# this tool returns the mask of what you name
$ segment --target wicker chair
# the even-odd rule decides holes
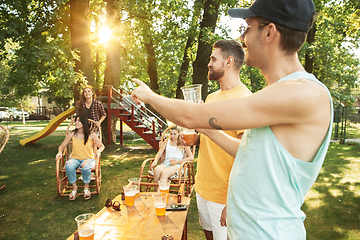
[[[62,157],[56,159],[56,169],[57,187],[57,191],[59,196],[69,196],[72,189],[72,185],[70,184],[66,175],[66,168],[65,170],[66,160],[67,162],[72,151],[72,142],[70,142],[64,150]],[[92,175],[91,180],[89,186],[92,194],[99,194],[101,186],[101,171],[100,158],[95,156],[95,166],[91,170]],[[102,136],[101,129],[98,128],[93,120],[89,119],[89,123],[90,131],[97,133],[102,142]],[[66,131],[66,136],[73,130],[74,124],[69,124]],[[77,169],[76,171],[78,182],[81,175],[81,170]],[[94,153],[97,149],[96,143],[94,144]],[[79,191],[78,195],[83,195],[84,193]],[[81,183],[78,187],[82,188],[84,187]]]
[[[181,197],[184,196],[190,197],[191,194],[194,188],[195,180],[195,174],[193,165],[193,161],[185,161],[181,163],[178,173],[170,178],[171,182],[170,187],[170,193],[178,194],[178,202],[181,202]],[[150,158],[145,160],[144,160],[141,166],[140,173],[141,182],[140,185],[140,191],[147,192],[152,191],[152,187],[158,186],[158,183],[154,183],[151,165],[155,158]],[[166,132],[170,130],[172,126],[169,126],[164,132],[161,138],[160,145],[165,141]],[[194,157],[195,153],[196,147],[197,146],[193,145],[191,150]]]

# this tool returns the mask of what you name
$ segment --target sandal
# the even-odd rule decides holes
[[[91,197],[91,193],[89,189],[84,189],[84,200],[89,200]]]
[[[77,190],[73,190],[69,195],[69,200],[72,201],[76,200],[77,196]]]

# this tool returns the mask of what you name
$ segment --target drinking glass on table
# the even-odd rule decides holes
[[[134,204],[135,196],[137,192],[137,186],[135,185],[127,185],[123,187],[124,191],[125,199],[125,204],[128,206],[133,206]]]
[[[165,214],[166,209],[166,205],[168,194],[163,192],[159,192],[161,193],[155,193],[152,195],[154,199],[154,204],[157,216],[164,216]]]
[[[202,99],[201,98],[201,89],[202,85],[200,84],[196,84],[192,85],[189,85],[181,87],[182,92],[184,97],[184,100],[189,101],[196,103],[200,103]],[[183,133],[183,138],[186,143],[190,145],[191,144],[195,141],[194,140],[196,134],[194,129],[188,129],[184,128]]]
[[[137,187],[137,191],[135,197],[139,197],[140,187],[141,178],[129,178],[128,181],[129,181],[129,185],[136,185]]]
[[[160,180],[158,181],[159,185],[160,192],[163,192],[169,194],[169,190],[171,181],[167,179],[165,180]]]
[[[96,215],[92,213],[85,213],[87,214],[82,214],[77,216],[75,219],[77,223],[78,228],[79,238],[81,240],[94,240],[95,226]]]

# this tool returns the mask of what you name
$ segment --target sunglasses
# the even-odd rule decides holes
[[[115,211],[121,211],[120,206],[121,205],[119,201],[116,201],[112,202],[112,199],[109,198],[106,200],[105,207],[110,208],[112,207]]]
[[[247,32],[248,28],[250,27],[259,26],[257,27],[261,26],[265,26],[271,24],[269,23],[265,23],[263,24],[253,25],[249,25],[245,24],[240,26],[239,29],[240,36],[244,36]]]

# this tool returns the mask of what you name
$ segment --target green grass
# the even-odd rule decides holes
[[[358,144],[350,145],[343,145],[336,143],[331,144],[322,169],[317,180],[307,195],[303,209],[307,216],[305,223],[307,230],[309,240],[314,239],[360,239],[360,219],[359,215],[360,211],[360,148]]]
[[[123,185],[127,183],[128,177],[135,177],[139,175],[140,166],[144,159],[155,156],[155,152],[143,141],[125,141],[125,147],[119,146],[107,147],[102,156],[102,191],[100,195],[93,195],[90,201],[84,201],[80,196],[76,201],[70,202],[67,197],[58,197],[56,190],[55,159],[58,145],[64,140],[64,131],[56,131],[51,135],[31,145],[22,147],[19,144],[19,140],[35,134],[39,130],[11,128],[10,133],[10,139],[4,150],[0,155],[0,186],[7,185],[4,189],[0,191],[0,239],[65,239],[73,233],[76,229],[74,218],[79,214],[87,212],[97,213],[103,206],[107,198],[112,198],[119,194]],[[359,217],[360,205],[360,145],[342,145],[338,143],[331,143],[324,165],[316,182],[306,197],[303,209],[307,216],[305,222],[309,240],[322,239],[360,239],[360,221]],[[205,239],[203,232],[198,222],[198,216],[195,197],[193,193],[188,216],[188,239]],[[359,129],[355,126],[347,127],[347,132],[359,137]],[[48,121],[27,122],[25,126],[45,126]],[[12,122],[11,126],[23,126],[21,122]]]
[[[122,186],[126,184],[129,177],[138,177],[143,160],[155,156],[156,152],[144,141],[125,140],[125,147],[119,146],[107,147],[102,156],[102,181],[101,194],[92,196],[91,200],[85,202],[80,196],[76,201],[70,202],[67,197],[58,197],[56,189],[55,156],[57,152],[57,147],[63,142],[65,131],[56,131],[51,135],[32,144],[24,147],[19,145],[19,140],[31,136],[39,131],[31,129],[18,129],[10,128],[10,140],[0,155],[0,186],[7,185],[4,189],[0,191],[0,239],[65,239],[76,230],[75,216],[87,212],[97,213],[104,205],[107,198],[113,198],[121,193]],[[197,237],[202,231],[198,222],[195,198],[193,196],[190,210],[188,228],[190,239],[202,239]],[[48,121],[26,122],[26,127],[37,126],[45,126]],[[21,122],[12,122],[10,127],[23,126]],[[67,126],[68,122],[62,125]]]
[[[349,123],[346,128],[346,139],[356,138],[360,138],[360,123]]]

